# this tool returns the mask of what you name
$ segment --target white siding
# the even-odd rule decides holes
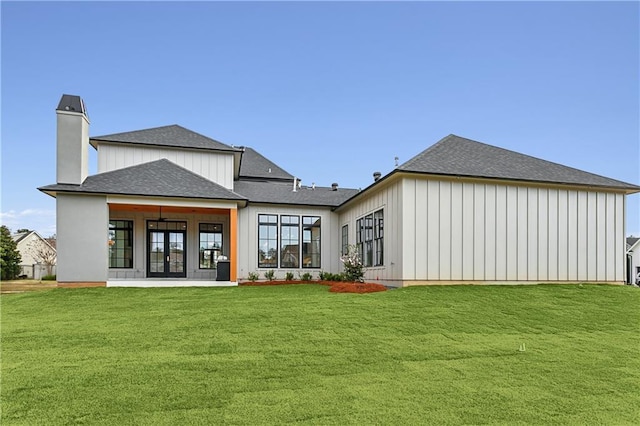
[[[404,177],[402,181],[403,199],[403,278],[408,285],[413,281],[526,281],[531,282],[554,281],[624,281],[624,254],[620,251],[624,240],[624,194],[495,183],[477,181],[443,180]]]
[[[265,214],[309,216],[321,216],[321,268],[299,268],[295,269],[285,268],[274,269],[277,278],[284,279],[286,272],[293,272],[297,279],[298,273],[310,273],[316,278],[321,271],[332,272],[341,272],[339,266],[340,262],[339,257],[341,242],[340,224],[338,222],[338,215],[328,208],[300,207],[269,205],[251,205],[238,211],[238,279],[246,279],[251,272],[258,272],[263,279],[263,273],[272,268],[258,268],[258,214]]]
[[[234,156],[230,153],[210,152],[194,150],[182,150],[166,148],[139,146],[125,146],[101,144],[98,148],[98,173],[105,172],[162,159],[167,159],[172,162],[223,186],[228,189],[233,189],[233,176],[234,172],[233,163]]]
[[[408,271],[403,271],[403,266],[406,259],[403,253],[412,251],[415,244],[415,236],[409,235],[403,227],[403,222],[410,222],[412,227],[418,227],[426,233],[429,225],[426,215],[420,218],[422,223],[416,224],[415,208],[416,203],[424,209],[428,203],[418,199],[428,196],[426,191],[421,194],[415,194],[415,187],[403,188],[401,182],[397,181],[392,183],[386,183],[380,188],[368,194],[348,207],[340,211],[338,229],[345,225],[349,226],[349,244],[353,245],[356,241],[356,230],[355,226],[357,218],[384,208],[384,265],[365,269],[365,278],[370,281],[378,280],[388,285],[398,285],[404,274],[411,273],[415,274],[416,263],[412,263]],[[342,272],[342,265],[338,264],[333,272]],[[403,205],[403,200],[409,199],[410,209]],[[438,259],[438,253],[434,252],[435,259]],[[335,253],[340,252],[339,247]]]

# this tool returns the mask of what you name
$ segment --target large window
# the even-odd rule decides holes
[[[200,223],[199,226],[199,269],[215,269],[217,264],[218,257],[222,255],[223,245],[223,241],[222,224]]]
[[[280,248],[280,267],[285,268],[299,268],[300,264],[299,259],[300,247],[299,243],[300,233],[300,216],[293,216],[283,215],[281,218],[281,224],[280,233],[281,237]]]
[[[321,220],[319,216],[303,216],[303,242],[302,255],[303,261],[302,268],[320,268],[321,252],[320,242]]]
[[[383,210],[379,210],[374,213],[374,266],[379,266],[384,264],[384,223]]]
[[[258,267],[263,268],[278,268],[278,217],[275,215],[264,215],[262,214],[258,216]]]
[[[109,255],[109,268],[133,268],[133,221],[129,220],[110,220],[108,233]]]
[[[365,267],[376,266],[380,266],[384,264],[384,249],[383,232],[384,228],[383,209],[367,215],[361,218],[356,221],[356,230],[357,234],[356,245],[361,259]]]
[[[344,225],[342,228],[342,245],[341,252],[342,256],[347,254],[349,249],[348,232],[348,225]]]
[[[321,268],[321,218],[317,216],[278,215],[258,214],[258,268]]]

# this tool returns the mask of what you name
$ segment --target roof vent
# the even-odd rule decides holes
[[[331,184],[331,188],[333,191],[337,191],[338,189],[338,183],[333,183]]]
[[[378,181],[379,180],[381,176],[381,172],[377,171],[373,173],[373,175],[374,181]]]

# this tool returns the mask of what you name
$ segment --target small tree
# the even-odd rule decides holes
[[[12,238],[9,230],[4,224],[0,228],[0,275],[2,280],[9,280],[14,279],[20,274],[20,268],[21,256],[17,248],[17,244]]]
[[[47,273],[47,275],[52,275],[53,267],[56,263],[57,254],[55,250],[51,246],[48,242],[40,240],[36,240],[31,242],[28,247],[29,252],[36,262],[40,263],[45,265]]]
[[[344,276],[346,281],[360,282],[363,281],[364,273],[364,269],[363,264],[361,260],[356,246],[350,245],[346,254],[340,257],[340,259],[344,265]]]

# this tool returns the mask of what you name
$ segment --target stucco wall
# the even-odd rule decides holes
[[[433,180],[417,177],[403,179],[403,276],[404,280],[457,281],[594,281],[622,282],[624,278],[624,222],[625,200],[623,194],[547,187],[523,186],[495,183],[452,180]]]
[[[313,216],[321,216],[321,268],[308,268],[290,269],[286,268],[274,269],[277,277],[282,279],[288,271],[293,272],[297,279],[298,273],[310,273],[317,278],[319,271],[334,272],[340,272],[342,268],[339,258],[340,246],[339,227],[337,223],[337,215],[326,208],[295,207],[268,205],[251,205],[238,211],[238,250],[239,254],[238,275],[240,279],[247,278],[249,273],[254,272],[259,273],[261,279],[270,268],[258,268],[258,214]]]
[[[165,148],[139,146],[128,146],[101,144],[98,148],[98,173],[109,171],[153,161],[165,158],[172,162],[223,186],[228,189],[233,189],[233,153],[226,153],[208,152],[200,150],[184,150]]]
[[[106,282],[108,267],[108,237],[106,225],[108,221],[108,210],[105,196],[74,195],[58,193],[57,198],[57,278],[58,282]]]

